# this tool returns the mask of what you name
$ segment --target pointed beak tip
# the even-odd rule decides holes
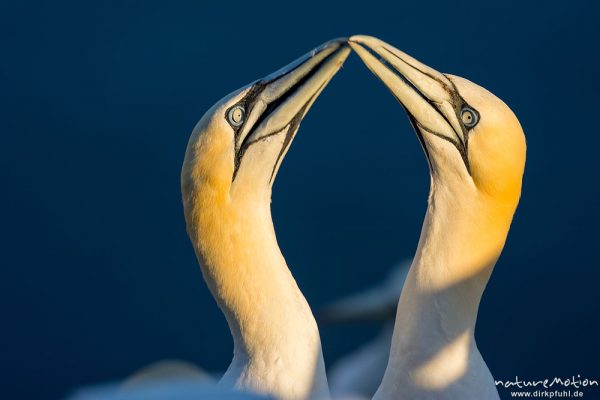
[[[349,44],[352,49],[369,69],[371,69],[379,65],[379,61],[372,53],[369,48],[359,43],[350,41]]]
[[[337,37],[339,38],[332,39],[332,41],[337,42],[341,44],[345,44],[349,41],[349,37]]]
[[[348,44],[348,38],[346,37],[340,37],[328,41],[323,44],[316,49],[316,51],[318,51],[330,48],[336,49],[342,47],[347,46]]]
[[[357,35],[353,35],[347,40],[351,43],[361,44],[366,45],[373,44],[379,41],[380,40],[372,36],[359,34]]]

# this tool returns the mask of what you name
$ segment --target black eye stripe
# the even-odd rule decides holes
[[[245,122],[245,117],[249,115],[252,111],[256,99],[265,88],[265,82],[258,81],[253,84],[246,95],[238,102],[227,109],[224,116],[227,122],[231,125],[235,132],[236,138],[236,142],[239,133]],[[232,125],[228,118],[230,114],[233,109],[240,106],[244,109],[244,119],[241,124],[237,125]]]

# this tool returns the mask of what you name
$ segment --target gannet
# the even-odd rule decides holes
[[[221,385],[273,396],[282,399],[302,399],[325,398],[329,396],[319,334],[313,314],[287,266],[278,246],[270,211],[271,192],[275,176],[304,116],[316,98],[341,66],[350,51],[345,39],[331,41],[268,76],[230,94],[213,106],[197,124],[189,140],[181,173],[182,194],[187,231],[196,253],[205,281],[227,320],[234,342],[233,360],[221,380]]]
[[[325,306],[318,313],[319,321],[327,323],[363,322],[367,321],[378,322],[383,325],[380,332],[374,338],[350,353],[342,357],[328,369],[328,379],[330,391],[333,398],[346,400],[371,399],[381,382],[388,362],[398,300],[412,260],[408,259],[395,264],[391,272],[383,282],[362,292],[350,295]]]
[[[512,111],[499,99],[485,89],[463,78],[440,73],[382,41],[369,36],[355,36],[350,39],[350,44],[370,70],[387,86],[406,111],[427,156],[431,176],[428,206],[417,250],[399,301],[389,361],[383,380],[373,399],[499,399],[492,375],[475,344],[474,331],[480,299],[505,242],[520,196],[525,162],[526,144],[522,128]]]

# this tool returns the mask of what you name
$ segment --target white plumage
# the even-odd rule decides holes
[[[474,332],[480,298],[504,245],[520,195],[526,148],[523,132],[517,119],[505,104],[488,91],[462,78],[442,74],[378,39],[366,36],[355,36],[350,39],[351,45],[372,72],[383,81],[406,111],[424,148],[430,166],[431,184],[427,210],[418,247],[399,300],[389,361],[382,383],[374,397],[378,400],[425,399],[497,399],[498,395],[492,376],[475,343]]]

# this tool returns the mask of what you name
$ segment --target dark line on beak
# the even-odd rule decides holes
[[[426,101],[431,107],[435,109],[438,113],[445,121],[452,130],[454,130],[453,126],[445,115],[438,106],[438,103],[434,102],[406,77],[395,68],[384,60],[383,61],[384,65],[399,77]],[[386,52],[411,68],[441,84],[444,89],[448,94],[451,99],[455,100],[454,92],[450,89],[446,83],[428,73],[423,71],[404,60],[383,46],[383,48]],[[455,104],[452,104],[453,108],[456,110]],[[461,139],[461,143],[464,144]]]
[[[418,128],[418,123],[411,113],[406,109],[402,103],[398,100],[402,106],[404,108],[413,129],[418,139],[425,154],[430,170],[434,172],[433,164],[432,163],[429,152],[422,134]]]
[[[269,181],[272,181],[276,168],[286,148],[292,140],[297,129],[308,104],[314,99],[315,94],[319,92],[326,83],[317,89],[300,110],[290,121],[284,128],[271,132],[256,140],[250,141],[249,139],[259,126],[288,99],[292,96],[310,79],[317,73],[326,62],[337,55],[345,46],[341,46],[318,63],[303,77],[278,98],[270,103],[254,124],[243,141],[238,152],[235,156],[234,163],[234,171],[232,181],[235,179],[244,154],[250,146],[276,134],[280,132],[287,127],[289,127],[283,146],[279,154]],[[307,57],[305,61],[300,63],[290,70],[274,79],[270,80],[265,84],[262,80],[256,83],[262,86],[261,91],[265,89],[269,84],[283,78],[291,72],[298,68],[312,57]]]
[[[448,85],[437,77],[436,77],[429,73],[424,71],[413,65],[409,63],[385,47],[381,48],[386,51],[386,52],[410,67],[425,75],[441,84],[448,92]]]
[[[272,183],[276,170],[283,155],[289,146],[294,137],[298,130],[301,122],[303,118],[305,112],[308,106],[313,100],[321,90],[328,82],[324,82],[310,98],[293,118],[288,126],[289,127],[283,144],[281,148],[273,168],[269,181],[270,185]]]
[[[460,154],[469,175],[471,175],[471,171],[467,153],[468,139],[468,132],[462,131],[465,140],[464,144],[459,136],[459,141],[455,141],[445,136],[430,130],[421,125],[413,115],[408,110],[394,92],[390,90],[394,96],[407,113],[421,144],[425,151],[430,167],[433,171],[430,155],[423,137],[422,137],[419,127],[431,134],[452,143]],[[416,87],[412,82],[369,47],[361,44],[364,48],[377,58],[382,65],[389,70],[406,84],[434,109],[446,122],[453,131],[455,129],[443,112],[441,112],[436,103],[431,100]],[[449,88],[446,83],[428,73],[423,71],[404,60],[383,46],[382,48],[388,53],[408,66],[441,84],[447,92],[452,100],[452,105],[456,112],[458,112],[459,102],[466,103],[459,94],[453,82],[449,80],[453,89]]]
[[[471,175],[470,166],[468,159],[468,156],[466,152],[466,148],[462,146],[459,142],[453,140],[437,132],[431,130],[425,127],[419,123],[415,120],[419,128],[420,128],[432,135],[433,135],[449,142],[455,146],[459,152],[467,170],[470,176]]]

